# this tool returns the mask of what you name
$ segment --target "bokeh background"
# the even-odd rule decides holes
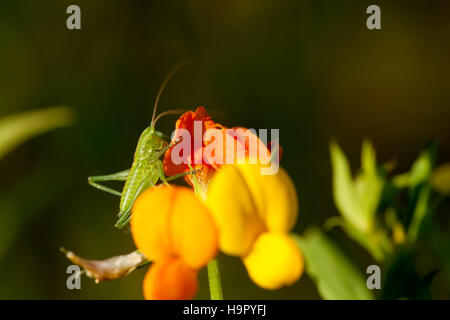
[[[66,267],[70,264],[58,250],[61,245],[87,258],[105,258],[135,250],[129,232],[118,231],[113,227],[120,199],[87,186],[87,175],[111,173],[129,167],[140,132],[150,123],[152,105],[161,82],[172,67],[181,59],[190,58],[192,62],[172,79],[161,98],[159,111],[203,105],[223,125],[256,128],[279,128],[284,153],[282,163],[295,181],[300,201],[300,212],[296,230],[301,233],[309,226],[322,224],[326,218],[338,214],[332,200],[328,143],[333,137],[339,141],[354,167],[358,167],[361,142],[366,137],[373,141],[380,161],[397,160],[396,172],[406,171],[423,146],[432,138],[440,144],[438,162],[450,161],[450,81],[450,1],[374,1],[296,0],[222,1],[76,0],[0,1],[0,115],[62,104],[72,106],[77,111],[77,121],[73,126],[51,132],[29,141],[0,160],[0,299],[142,299],[141,282],[146,270],[139,270],[122,279],[97,285],[83,276],[81,290],[67,290],[66,285]],[[312,281],[305,275],[296,285],[277,291],[263,291],[250,282],[239,259],[220,256],[223,267],[224,293],[226,298],[317,299],[319,295]],[[336,233],[363,272],[373,259],[337,229]],[[382,8],[382,31],[369,31],[366,27],[366,7],[376,3]],[[82,14],[82,31],[69,31],[66,27],[66,7],[71,4],[80,5]],[[449,286],[442,271],[431,286],[436,298],[450,298]],[[420,254],[419,270],[427,271],[434,262],[434,255],[425,248]],[[157,124],[160,131],[171,133],[175,118],[166,117]],[[206,275],[203,271],[198,298],[208,298]],[[444,209],[443,225],[448,227],[449,206]]]

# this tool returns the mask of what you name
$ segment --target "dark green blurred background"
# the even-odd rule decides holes
[[[0,115],[58,104],[73,106],[79,118],[74,126],[46,134],[22,145],[0,161],[0,298],[140,299],[144,270],[139,270],[124,279],[98,285],[83,276],[81,290],[67,290],[66,283],[68,262],[58,250],[61,245],[87,258],[103,258],[135,250],[129,232],[119,232],[113,227],[120,199],[88,187],[86,176],[109,173],[129,167],[140,132],[149,124],[155,95],[164,77],[179,60],[190,57],[191,63],[174,77],[161,97],[160,112],[174,107],[191,108],[203,105],[224,125],[257,128],[279,128],[284,153],[282,163],[294,179],[300,198],[300,211],[296,231],[301,232],[309,226],[322,224],[326,218],[337,214],[332,199],[328,143],[331,138],[338,138],[354,167],[358,166],[361,141],[367,137],[374,142],[380,161],[397,160],[397,173],[406,170],[428,140],[434,137],[440,144],[439,162],[450,160],[450,137],[448,124],[450,117],[450,1],[388,1],[282,0],[234,1],[42,0],[0,1]],[[260,289],[249,281],[241,262],[235,258],[220,257],[223,267],[224,293],[226,298],[271,298],[278,299],[319,298],[313,282],[305,276],[295,286],[272,292]],[[382,31],[369,31],[366,27],[366,7],[376,3],[382,8]],[[363,271],[373,262],[367,254],[338,231],[337,233]],[[80,5],[82,14],[82,31],[69,31],[66,27],[66,7],[71,4]],[[436,297],[449,298],[449,289],[441,273],[431,286]],[[419,270],[428,271],[435,257],[424,249],[420,257]],[[167,117],[158,123],[158,130],[170,133],[176,119]],[[209,297],[204,272],[199,298]]]

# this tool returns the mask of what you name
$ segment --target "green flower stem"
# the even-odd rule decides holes
[[[221,277],[219,265],[217,259],[213,259],[208,263],[207,268],[209,284],[210,296],[211,300],[223,300],[223,296],[222,287]],[[205,193],[201,189],[199,185],[195,175],[192,175],[193,180],[194,192],[199,198],[205,199],[206,197]],[[192,172],[194,172],[193,168],[189,163],[189,167]]]
[[[208,263],[207,267],[209,283],[210,296],[211,300],[223,300],[222,284],[221,280],[221,276],[219,266],[217,259],[213,259]]]

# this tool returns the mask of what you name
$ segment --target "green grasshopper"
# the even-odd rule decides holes
[[[168,74],[161,86],[155,101],[151,124],[142,133],[138,141],[131,168],[111,174],[88,177],[88,183],[92,186],[101,190],[121,197],[120,206],[119,218],[115,226],[120,229],[127,225],[131,217],[131,210],[135,200],[147,188],[154,187],[159,179],[165,184],[171,181],[193,173],[195,172],[185,172],[166,178],[164,171],[163,164],[160,158],[168,150],[181,141],[181,138],[169,144],[165,135],[154,128],[156,123],[163,115],[179,113],[183,110],[173,110],[162,113],[155,119],[156,111],[161,94],[167,83],[173,75],[183,64],[180,63]],[[98,183],[105,181],[125,181],[122,193]]]

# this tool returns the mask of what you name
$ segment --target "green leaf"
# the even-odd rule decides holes
[[[74,113],[72,109],[64,106],[57,106],[35,111],[29,111],[4,117],[0,119],[0,158],[20,144],[33,137],[58,127],[68,126],[74,121]]]
[[[347,159],[337,143],[333,142],[330,145],[330,151],[333,175],[332,183],[333,185],[333,196],[337,208],[344,218],[361,229],[365,229],[367,225],[360,213],[360,209],[353,183],[350,167]]]
[[[428,148],[422,151],[419,156],[417,160],[413,164],[409,172],[395,176],[392,180],[394,185],[399,188],[403,188],[407,187],[409,188],[413,188],[420,184],[424,182],[429,178],[432,171],[433,163],[433,157],[434,147],[433,145]]]
[[[367,141],[363,141],[361,156],[362,173],[358,175],[355,181],[355,187],[361,209],[368,221],[372,222],[375,216],[378,205],[379,204],[383,188],[384,181],[379,175],[377,170],[376,157],[374,147]]]
[[[44,168],[39,168],[38,172],[26,176],[21,178],[10,185],[5,193],[0,196],[0,233],[0,259],[8,249],[11,243],[24,225],[29,221],[41,210],[44,205],[48,204],[50,198],[54,198],[56,193],[61,193],[64,189],[60,183],[57,187],[47,179],[43,179]],[[73,110],[67,107],[59,106],[61,107],[52,107],[35,111],[31,111],[0,118],[0,159],[18,145],[35,136],[55,128],[70,125],[74,118],[74,114]],[[23,198],[23,194],[28,192],[31,186],[35,186],[40,185],[42,189],[46,191],[40,198],[32,203],[25,201],[13,201],[13,199],[19,199]],[[56,170],[51,167],[52,173]]]
[[[431,182],[433,189],[442,194],[448,196],[450,196],[450,163],[446,163],[437,168],[433,173],[431,178]]]
[[[319,229],[308,229],[304,236],[293,235],[294,239],[300,247],[304,255],[306,263],[306,271],[311,278],[316,282],[318,290],[322,298],[332,300],[338,299],[347,300],[368,300],[374,298],[372,292],[366,287],[366,280],[361,273],[339,246]]]
[[[372,146],[368,141],[364,141],[361,155],[362,171],[353,181],[349,164],[347,159],[338,145],[333,142],[330,145],[330,150],[333,173],[333,195],[336,206],[343,217],[357,229],[361,232],[368,232],[373,226],[377,207],[380,201],[383,188],[384,181],[378,174],[377,169],[375,151]]]
[[[427,215],[431,213],[431,210],[429,210],[429,205],[430,191],[431,191],[428,185],[424,185],[421,189],[418,198],[413,214],[411,222],[408,229],[407,236],[409,243],[415,243],[418,239],[423,225],[427,217]]]

